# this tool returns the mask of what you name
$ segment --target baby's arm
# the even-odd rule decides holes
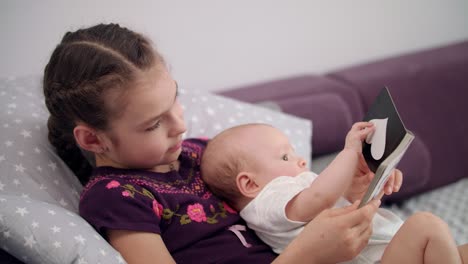
[[[343,194],[350,184],[357,168],[359,160],[359,156],[362,150],[362,142],[373,130],[372,123],[366,122],[359,122],[354,124],[346,137],[345,147],[332,162],[313,182],[309,188],[305,189],[291,200],[286,207],[286,215],[291,220],[307,222],[311,220],[323,210],[332,207]]]

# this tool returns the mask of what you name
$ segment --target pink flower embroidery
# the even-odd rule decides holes
[[[189,216],[190,219],[197,222],[206,222],[207,219],[206,216],[205,212],[202,205],[198,203],[191,205],[188,206],[187,212]]]
[[[163,209],[163,206],[155,200],[153,200],[152,205],[152,206],[154,213],[159,217],[157,218],[161,218]]]
[[[222,201],[224,208],[225,208],[227,212],[234,214],[237,214],[237,211],[230,207],[227,203],[223,202]]]
[[[107,189],[110,189],[115,188],[120,186],[120,183],[117,181],[113,180],[109,182],[106,186]]]
[[[130,196],[131,195],[129,191],[128,190],[124,190],[122,193],[123,196],[126,197]]]

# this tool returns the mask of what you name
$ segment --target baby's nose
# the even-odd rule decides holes
[[[299,158],[298,162],[298,166],[301,168],[305,168],[307,165],[307,161],[306,163],[305,159],[301,158]]]

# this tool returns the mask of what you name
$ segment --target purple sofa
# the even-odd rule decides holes
[[[321,75],[302,75],[285,79],[273,80],[248,86],[233,88],[221,91],[221,95],[253,103],[268,101],[275,103],[285,112],[312,120],[313,125],[312,150],[314,158],[338,151],[343,147],[345,135],[353,123],[362,119],[366,111],[382,87],[388,87],[406,127],[415,133],[416,138],[398,167],[404,172],[404,183],[400,192],[385,198],[388,203],[400,202],[416,194],[446,185],[468,176],[468,41],[413,53],[355,66]]]

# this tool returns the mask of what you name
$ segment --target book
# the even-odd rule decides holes
[[[393,170],[398,164],[415,137],[414,134],[405,127],[387,87],[384,87],[371,105],[363,120],[374,123],[375,131],[364,140],[362,152],[368,166],[375,175],[361,201],[360,207],[366,204],[375,197],[379,195]]]

